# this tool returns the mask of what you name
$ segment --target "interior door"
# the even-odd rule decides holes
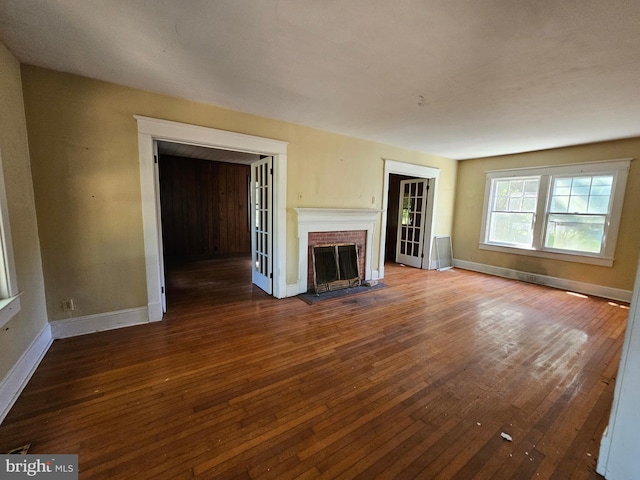
[[[273,157],[266,157],[256,162],[251,165],[251,184],[252,200],[251,204],[252,254],[252,282],[267,293],[272,295],[273,269],[273,217],[272,213],[273,193]]]
[[[428,185],[428,179],[412,179],[401,181],[400,186],[399,211],[397,233],[396,256],[396,262],[415,267],[421,268],[424,255],[424,238]]]

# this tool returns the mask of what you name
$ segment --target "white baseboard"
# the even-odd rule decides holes
[[[148,321],[151,322],[161,321],[163,317],[163,308],[161,302],[157,302],[153,303],[149,303],[147,308],[148,310]]]
[[[151,322],[147,307],[134,308],[105,313],[54,321],[50,322],[52,337],[55,339],[71,337],[108,330],[143,324]]]
[[[298,284],[294,284],[288,284],[286,287],[286,291],[285,293],[286,297],[292,297],[296,296],[300,293]]]
[[[5,418],[32,376],[41,361],[53,342],[50,326],[47,324],[42,330],[8,373],[0,382],[0,425]]]
[[[505,268],[471,262],[462,260],[454,259],[454,267],[527,282],[594,296],[626,302],[631,302],[632,291],[614,288],[570,280]]]
[[[610,438],[608,435],[608,425],[605,430],[601,439],[600,447],[596,469],[596,472],[604,477],[607,472],[607,468],[609,452],[610,448]]]

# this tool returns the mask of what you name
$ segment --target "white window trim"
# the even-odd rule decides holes
[[[633,158],[626,158],[602,161],[560,165],[486,171],[486,178],[485,191],[479,249],[573,262],[612,267],[614,261],[614,257],[629,167]],[[546,213],[551,177],[562,175],[601,174],[609,173],[614,174],[614,185],[611,201],[611,212],[606,233],[605,248],[603,254],[592,254],[580,252],[571,252],[554,250],[544,247],[544,220],[537,217],[534,227],[534,239],[532,248],[501,245],[487,242],[488,229],[487,225],[492,181],[496,179],[532,176],[537,176],[541,177],[537,212]]]
[[[0,329],[8,322],[19,312],[21,308],[18,289],[10,225],[9,221],[8,208],[1,152],[0,153]]]

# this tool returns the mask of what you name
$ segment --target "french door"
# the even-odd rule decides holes
[[[423,269],[425,234],[425,225],[428,189],[428,179],[401,180],[400,187],[399,210],[397,233],[396,254],[396,262]]]
[[[273,157],[266,157],[256,162],[251,165],[251,211],[252,271],[252,282],[267,293],[272,295],[273,271],[273,162]]]

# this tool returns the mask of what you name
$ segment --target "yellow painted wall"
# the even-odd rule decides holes
[[[271,138],[289,142],[287,181],[287,285],[297,283],[297,237],[294,207],[381,208],[382,200],[384,158],[441,169],[435,234],[451,233],[457,163],[453,160],[238,112],[31,66],[23,66],[22,73],[47,296],[47,308],[52,321],[70,316],[60,310],[60,301],[72,297],[76,305],[75,316],[107,312],[147,305],[136,125],[134,114]],[[372,269],[378,269],[379,230],[375,233]]]
[[[462,260],[603,286],[632,291],[640,247],[640,163],[640,138],[636,138],[506,156],[461,161],[458,171],[456,203],[454,216],[453,243],[455,257]],[[575,163],[613,159],[637,158],[631,163],[613,268],[489,251],[478,249],[482,217],[486,172],[490,170]]]
[[[45,306],[45,294],[31,174],[19,63],[7,49],[0,42],[0,146],[15,260],[18,288],[22,292],[20,312],[0,330],[0,380],[4,377],[47,324],[47,314]]]

